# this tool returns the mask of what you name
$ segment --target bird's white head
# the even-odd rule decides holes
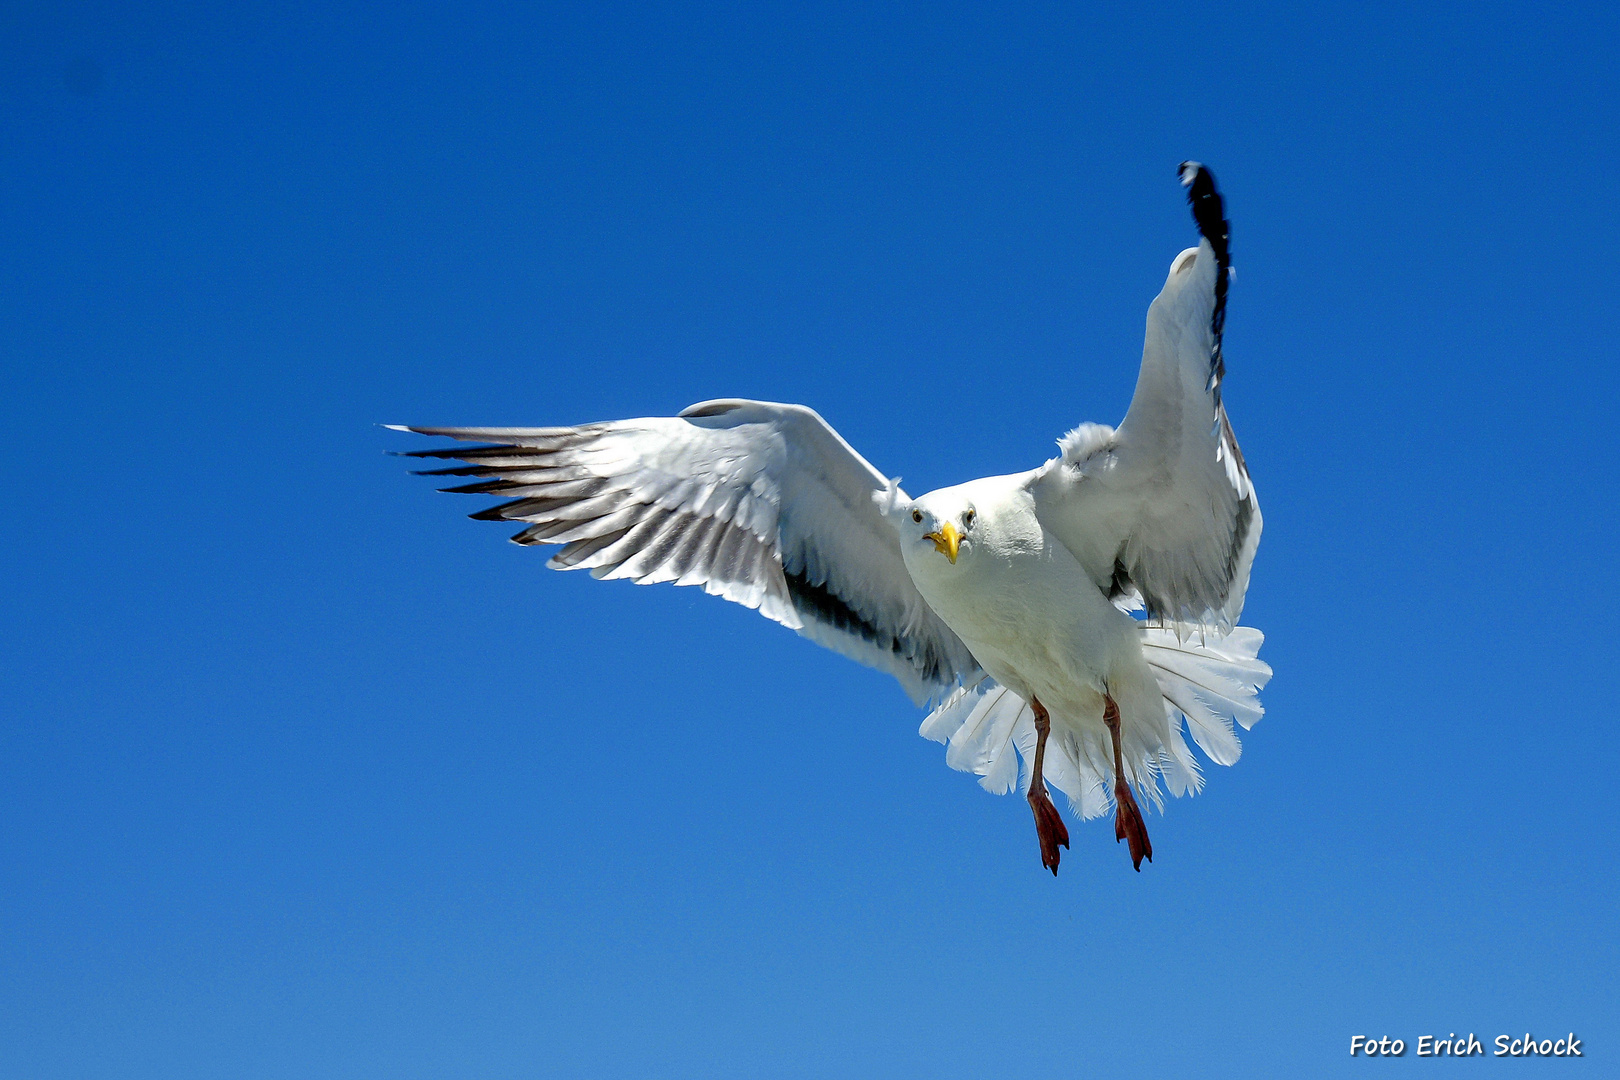
[[[971,559],[977,540],[978,510],[960,489],[943,489],[928,494],[896,508],[903,549],[908,564],[937,560],[940,566],[957,565],[964,559]]]

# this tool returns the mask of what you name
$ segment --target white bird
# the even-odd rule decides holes
[[[933,701],[920,733],[947,745],[947,762],[998,794],[1022,787],[1034,813],[1043,864],[1055,874],[1068,832],[1047,790],[1050,781],[1085,819],[1115,808],[1116,838],[1128,841],[1134,867],[1153,855],[1134,790],[1162,809],[1161,781],[1176,796],[1199,790],[1202,771],[1182,736],[1183,727],[1211,760],[1230,766],[1241,752],[1232,721],[1249,729],[1262,713],[1257,694],[1272,672],[1257,656],[1262,634],[1238,625],[1262,524],[1254,489],[1221,400],[1222,336],[1230,271],[1228,223],[1211,173],[1194,161],[1179,167],[1202,239],[1173,260],[1166,283],[1149,308],[1142,362],[1133,400],[1120,427],[1085,424],[1059,439],[1060,455],[1025,473],[980,479],[910,498],[805,406],[732,399],[700,402],[677,415],[551,428],[398,428],[492,445],[417,451],[409,456],[459,459],[468,464],[429,473],[487,479],[447,490],[510,497],[473,518],[526,522],[515,543],[560,545],[549,566],[590,570],[594,577],[692,585],[747,606],[842,654],[894,675],[916,702]]]

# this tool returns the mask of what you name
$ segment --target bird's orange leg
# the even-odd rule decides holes
[[[1142,858],[1152,861],[1152,850],[1143,818],[1126,780],[1122,762],[1120,716],[1117,705],[1110,696],[1104,695],[1105,707],[1103,719],[1111,734],[1114,757],[1116,813],[1116,840],[1128,840],[1134,868],[1139,872]]]
[[[1045,745],[1050,731],[1050,717],[1044,706],[1032,695],[1030,702],[1034,715],[1034,723],[1037,733],[1037,741],[1032,767],[1032,778],[1027,798],[1034,815],[1041,852],[1042,864],[1056,876],[1060,859],[1059,846],[1069,847],[1069,838],[1066,827],[1050,797],[1042,776]]]

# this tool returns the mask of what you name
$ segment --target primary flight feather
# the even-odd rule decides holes
[[[1069,836],[1045,785],[1062,789],[1082,818],[1115,810],[1116,838],[1128,841],[1135,867],[1153,853],[1134,793],[1162,805],[1161,783],[1177,796],[1199,789],[1203,779],[1182,731],[1213,761],[1230,766],[1241,751],[1232,723],[1248,728],[1262,715],[1257,695],[1271,671],[1257,656],[1261,633],[1238,625],[1262,522],[1255,491],[1222,402],[1222,335],[1230,273],[1230,228],[1212,174],[1196,162],[1180,166],[1201,242],[1174,258],[1165,286],[1149,308],[1142,364],[1133,400],[1119,428],[1085,424],[1060,439],[1060,455],[1025,473],[985,478],[911,498],[805,406],[732,399],[695,404],[678,415],[552,428],[400,428],[484,445],[414,451],[411,455],[465,462],[427,474],[479,478],[444,490],[508,498],[473,518],[523,523],[514,542],[558,546],[548,565],[608,578],[693,585],[751,608],[833,650],[895,676],[915,702],[934,701],[920,733],[947,744],[947,762],[1000,794],[1021,786],[1034,812],[1043,865],[1055,872]]]

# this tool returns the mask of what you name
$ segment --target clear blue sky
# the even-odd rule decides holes
[[[1614,6],[1161,5],[1128,15],[1070,5],[644,8],[8,4],[0,15],[0,404],[10,446],[0,527],[0,1075],[23,1078],[330,1078],[1351,1075],[1350,1035],[1580,1033],[1596,1076],[1620,1062],[1615,608],[1620,24]],[[1149,822],[1158,861],[1135,875],[1107,820],[1076,825],[1058,880],[1041,870],[1028,808],[948,769],[897,685],[701,592],[563,576],[383,453],[416,445],[376,423],[563,423],[670,412],[715,395],[807,402],[912,491],[1036,464],[1076,421],[1118,421],[1130,396],[1146,306],[1193,230],[1174,171],[1189,156],[1215,169],[1235,227],[1226,395],[1267,515],[1247,612],[1277,673],[1241,762]],[[1423,1065],[1439,1074],[1546,1071],[1490,1061]]]

